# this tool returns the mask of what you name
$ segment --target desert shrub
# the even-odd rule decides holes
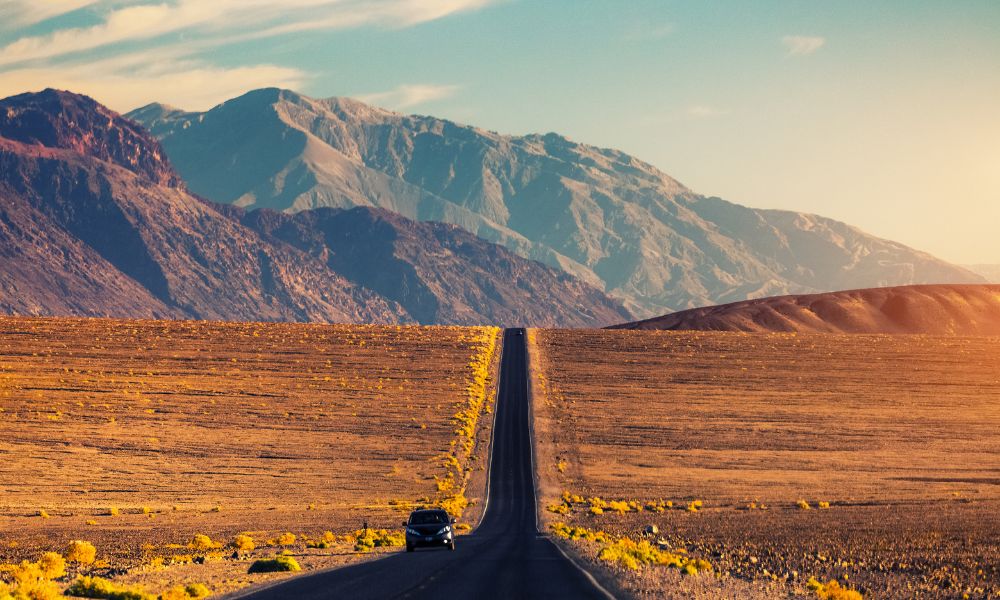
[[[301,568],[295,559],[289,556],[279,556],[272,559],[263,559],[255,561],[249,568],[248,573],[292,572],[300,571]]]
[[[296,535],[289,532],[287,532],[280,535],[277,540],[278,545],[285,546],[289,546],[295,544],[297,539]]]
[[[185,585],[177,585],[160,595],[159,600],[189,600],[194,599],[198,600],[205,598],[211,594],[210,590],[205,585],[198,583]]]
[[[235,537],[232,545],[236,550],[243,552],[250,552],[255,549],[256,545],[252,537],[245,534],[240,534]]]
[[[91,519],[85,522],[86,525],[91,526],[95,526],[99,523],[95,520]]]
[[[803,499],[801,499],[796,502],[796,504],[799,508],[803,510],[807,510],[811,509],[811,507],[807,501]]]
[[[155,596],[146,593],[139,587],[132,587],[120,586],[107,579],[96,577],[81,576],[73,582],[66,591],[67,595],[89,598],[98,598],[112,600],[155,600]]]
[[[630,511],[630,507],[628,503],[624,501],[613,501],[608,502],[608,508],[613,511],[623,514]]]
[[[81,540],[74,540],[69,543],[67,551],[65,555],[66,560],[77,563],[81,565],[89,565],[94,563],[96,556],[96,548],[89,542]]]
[[[37,511],[37,516],[38,516],[43,519],[47,519],[51,517],[50,516],[44,509]]]
[[[835,580],[831,580],[825,584],[812,577],[810,577],[806,584],[808,589],[814,592],[820,600],[863,600],[862,594],[855,590],[843,587]]]
[[[823,509],[829,509],[831,504],[827,501],[819,501],[818,504],[818,508]]]
[[[554,503],[548,505],[547,508],[548,511],[558,514],[565,515],[569,513],[571,509],[567,504],[563,503]]]
[[[11,565],[7,570],[13,581],[10,585],[0,582],[0,600],[52,600],[63,597],[58,586],[45,577],[42,567],[37,563],[24,561],[19,565]]]
[[[592,506],[589,508],[589,512],[594,515],[602,515],[604,511],[601,507],[597,506]]]
[[[354,550],[357,552],[367,552],[377,547],[397,547],[405,545],[405,537],[404,533],[382,529],[369,529],[367,530],[357,530],[347,537],[354,539]]]
[[[221,548],[222,544],[214,541],[208,536],[203,534],[197,534],[193,536],[192,540],[189,544],[188,547],[195,550],[204,551]]]
[[[687,504],[686,510],[689,512],[696,512],[702,508],[703,504],[702,500],[694,500]]]
[[[328,544],[332,544],[336,542],[336,538],[335,534],[331,531],[325,531],[320,539]]]
[[[110,507],[108,510],[108,516],[118,516],[120,513],[120,509],[117,507]]]
[[[47,579],[56,579],[62,577],[66,574],[66,561],[60,553],[52,552],[47,552],[40,558],[39,563],[43,576]]]

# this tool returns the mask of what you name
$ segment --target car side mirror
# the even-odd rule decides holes
[[[407,521],[403,521],[402,524],[404,527],[408,525]]]
[[[451,523],[453,524],[457,523],[457,518],[452,517],[450,520]]]

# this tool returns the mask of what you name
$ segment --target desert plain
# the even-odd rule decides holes
[[[246,574],[253,559],[281,554],[292,555],[306,571],[362,559],[392,547],[367,547],[357,539],[366,522],[371,531],[387,529],[386,546],[397,545],[401,519],[416,505],[444,505],[463,515],[464,530],[475,523],[484,485],[486,446],[492,409],[497,328],[361,326],[0,317],[0,564],[35,561],[46,551],[64,552],[71,540],[86,540],[96,548],[96,562],[82,569],[70,564],[67,582],[78,572],[104,576],[155,594],[177,584],[204,583],[214,594],[233,590],[277,576]],[[233,541],[241,534],[252,539],[253,551],[242,551]]]
[[[534,410],[543,521],[572,538],[563,542],[628,595],[685,598],[846,597],[850,589],[868,598],[1000,598],[1000,340],[995,337],[944,337],[909,335],[757,334],[706,332],[534,330],[529,334],[534,372]],[[674,555],[700,559],[712,566],[692,577],[659,565],[626,566],[626,561],[595,559],[606,544],[592,541],[584,530],[622,536]]]

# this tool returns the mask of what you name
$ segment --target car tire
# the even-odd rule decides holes
[[[414,548],[413,545],[407,544],[406,547],[406,552],[414,552]]]

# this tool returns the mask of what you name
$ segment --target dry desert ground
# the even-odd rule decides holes
[[[0,317],[0,561],[7,580],[20,560],[36,561],[46,550],[64,553],[72,539],[90,542],[97,550],[93,565],[69,564],[63,582],[80,573],[109,577],[124,585],[141,584],[152,595],[179,583],[203,583],[216,594],[269,578],[246,573],[251,560],[286,552],[306,571],[366,557],[371,545],[398,544],[399,521],[416,504],[444,504],[458,513],[468,498],[463,521],[475,523],[476,503],[483,490],[485,454],[490,419],[477,419],[491,411],[497,328],[417,327],[144,321]],[[253,552],[235,547],[240,533],[252,539]],[[357,533],[366,520],[371,529],[389,528],[385,535]]]
[[[730,598],[781,597],[857,598],[852,589],[868,598],[1000,598],[1000,338],[813,334],[809,335],[634,331],[533,331],[529,333],[534,371],[534,409],[543,519],[568,547],[593,564],[620,589],[634,596]]]

